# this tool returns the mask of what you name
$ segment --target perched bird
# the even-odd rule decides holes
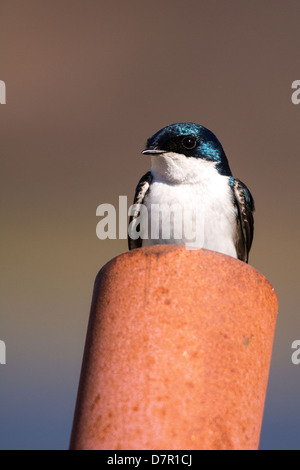
[[[137,186],[128,227],[128,244],[130,249],[157,244],[177,244],[190,246],[190,241],[183,229],[183,222],[190,217],[190,227],[195,227],[195,222],[199,222],[201,235],[195,246],[223,253],[247,262],[253,238],[253,220],[254,202],[250,192],[243,182],[233,177],[222,145],[211,131],[200,125],[192,123],[176,123],[164,127],[147,140],[146,148],[141,154],[151,157],[152,168],[140,180]],[[164,221],[169,224],[169,230],[162,231]],[[196,220],[196,214],[200,214],[200,218]],[[171,207],[175,210],[170,214]]]

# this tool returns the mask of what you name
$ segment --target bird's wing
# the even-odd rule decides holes
[[[248,263],[248,258],[250,249],[252,244],[254,229],[254,224],[253,213],[255,209],[254,205],[254,201],[250,192],[244,183],[237,179],[235,179],[233,185],[234,201],[237,208],[237,213],[238,235],[236,241],[236,247],[238,259]]]
[[[134,203],[136,206],[133,215],[130,216],[129,221],[129,227],[132,227],[131,222],[135,221],[138,216],[140,211],[140,207],[143,203],[145,196],[148,191],[153,177],[151,171],[148,171],[140,180],[136,188],[133,205]],[[142,238],[134,239],[130,238],[130,228],[128,231],[128,246],[129,250],[136,248],[142,247]]]

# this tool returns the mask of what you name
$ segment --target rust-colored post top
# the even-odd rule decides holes
[[[137,249],[114,258],[101,269],[96,279],[71,441],[71,449],[143,450],[252,449],[258,448],[278,304],[274,289],[264,277],[250,266],[229,256],[206,250],[188,250],[184,247],[163,245]]]

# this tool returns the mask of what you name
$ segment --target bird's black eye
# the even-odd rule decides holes
[[[184,137],[182,140],[182,144],[184,148],[189,149],[189,150],[195,148],[197,143],[194,137],[187,136],[189,137]]]

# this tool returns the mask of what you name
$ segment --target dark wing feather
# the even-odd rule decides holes
[[[140,211],[139,207],[143,202],[146,194],[149,190],[150,185],[152,180],[152,174],[149,170],[140,180],[136,188],[133,205],[134,203],[136,206],[136,208],[133,215],[130,216],[129,221],[129,227],[131,222],[135,220],[138,216]],[[128,230],[128,244],[129,250],[136,248],[142,247],[142,240],[143,239],[139,238],[135,240],[130,237],[130,230]]]
[[[250,192],[244,183],[237,179],[235,179],[233,184],[234,200],[235,204],[237,208],[237,222],[238,226],[237,228],[236,247],[238,259],[248,263],[249,252],[251,248],[253,238],[254,228],[254,224],[253,213],[255,209],[254,205],[254,201]]]

